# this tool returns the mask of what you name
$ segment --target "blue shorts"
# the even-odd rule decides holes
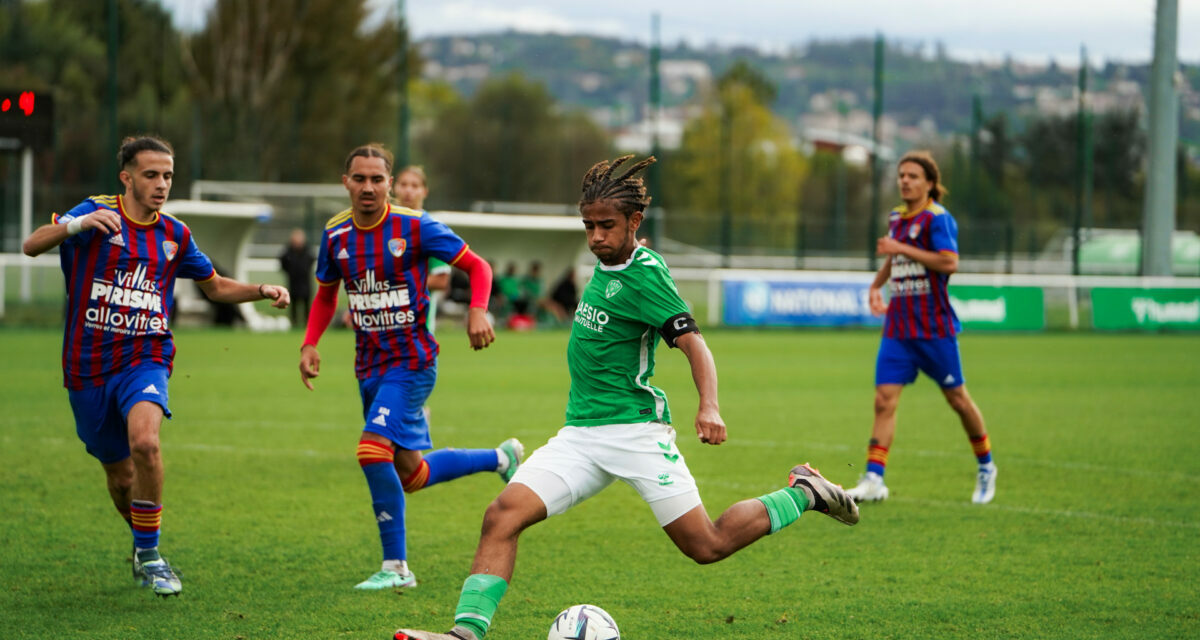
[[[424,369],[415,371],[403,368],[391,368],[382,375],[361,380],[359,384],[364,409],[365,431],[387,437],[399,449],[420,451],[432,448],[428,423],[423,412],[423,406],[434,388],[437,372],[435,363]]]
[[[139,402],[148,401],[159,405],[168,419],[172,415],[168,407],[168,368],[160,363],[147,363],[110,376],[104,385],[80,390],[67,390],[75,418],[77,435],[86,446],[87,452],[104,464],[119,462],[130,456],[128,437],[127,418],[134,405]]]
[[[875,385],[892,384],[906,385],[915,381],[919,370],[923,372],[944,389],[951,389],[965,384],[956,335],[945,338],[923,339],[903,339],[883,338],[877,356]]]

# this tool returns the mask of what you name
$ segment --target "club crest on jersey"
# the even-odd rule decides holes
[[[608,283],[605,293],[606,298],[611,298],[617,294],[623,287],[622,282],[618,280],[613,280]]]
[[[910,238],[915,240],[921,232],[921,223],[914,223],[909,229],[908,234]]]
[[[407,244],[405,239],[401,238],[393,238],[388,241],[388,250],[394,257],[398,258],[403,254],[406,249]]]
[[[168,261],[172,261],[178,251],[178,244],[173,241],[162,241],[162,250]]]

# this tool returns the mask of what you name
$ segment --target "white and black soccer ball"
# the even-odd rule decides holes
[[[617,624],[609,614],[598,606],[587,604],[577,604],[561,612],[555,619],[548,633],[547,640],[619,640],[620,636]]]

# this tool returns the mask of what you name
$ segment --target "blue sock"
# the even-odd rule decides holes
[[[400,481],[392,462],[390,461],[363,465],[363,469],[371,495],[383,549],[383,560],[406,560],[405,500]]]
[[[447,448],[434,451],[424,456],[424,460],[428,463],[429,475],[425,487],[471,474],[483,471],[495,471],[498,467],[498,457],[495,449],[459,449]]]

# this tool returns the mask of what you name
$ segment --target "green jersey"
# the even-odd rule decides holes
[[[613,266],[597,264],[591,280],[583,290],[575,315],[567,351],[567,358],[571,381],[565,424],[569,426],[591,426],[648,422],[671,423],[666,394],[648,383],[654,371],[654,353],[659,337],[658,331],[669,319],[688,311],[661,256],[649,249],[637,246],[626,263]]]

